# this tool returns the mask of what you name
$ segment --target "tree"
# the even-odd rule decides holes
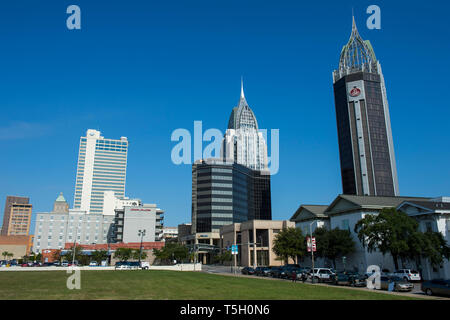
[[[231,251],[227,250],[222,253],[214,256],[214,260],[216,263],[220,263],[223,264],[226,260],[227,262],[232,260],[232,256]]]
[[[58,250],[54,251],[52,256],[53,260],[58,261],[62,260],[61,259],[61,250]]]
[[[141,260],[145,260],[147,257],[147,253],[143,250],[141,254],[140,253],[140,249],[136,249],[132,251],[132,256],[131,254],[132,259],[137,260],[139,260],[139,256],[141,255]]]
[[[132,256],[132,249],[130,248],[117,248],[114,254],[114,258],[116,258],[120,260],[121,261],[128,261]]]
[[[156,259],[160,261],[162,263],[168,263],[172,260],[174,260],[181,261],[187,259],[189,256],[189,252],[188,248],[178,243],[168,242],[170,243],[165,243],[165,246],[159,250],[155,249],[153,251]]]
[[[68,249],[64,255],[64,259],[68,261],[68,262],[72,262],[73,258],[78,261],[80,261],[82,258],[82,247],[78,245],[74,245],[76,246],[73,246],[69,249]],[[75,252],[75,258],[74,255],[74,250]]]
[[[91,253],[91,260],[97,262],[98,265],[100,265],[102,261],[108,259],[108,252],[105,250],[96,250]]]
[[[394,208],[383,208],[378,215],[367,215],[362,219],[357,222],[354,229],[357,234],[359,239],[364,247],[370,252],[378,249],[383,255],[389,253],[392,255],[396,269],[398,269],[398,259],[412,256],[417,248],[413,248],[412,243],[412,239],[416,239],[421,236],[417,234],[418,226],[418,222],[404,213],[398,211]]]
[[[442,234],[438,232],[426,232],[422,234],[423,239],[422,246],[423,244],[422,251],[422,256],[428,259],[432,266],[438,266],[442,263],[444,258],[449,260],[450,256],[450,247],[448,246],[446,241]]]
[[[9,252],[8,251],[4,251],[3,253],[2,251],[2,255],[4,259],[5,261],[6,259],[6,258],[9,254]]]
[[[316,239],[316,243],[317,249],[316,255],[320,257],[324,257],[330,259],[333,263],[333,267],[336,268],[336,258],[349,254],[355,251],[355,243],[353,239],[349,230],[342,230],[338,228],[333,229],[329,230],[323,227],[315,229],[314,235]]]
[[[295,261],[298,256],[304,256],[306,249],[305,238],[302,233],[301,229],[290,227],[282,230],[275,236],[274,243],[272,250],[279,258],[287,263],[289,258],[291,258]]]

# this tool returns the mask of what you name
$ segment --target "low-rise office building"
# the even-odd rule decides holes
[[[236,258],[238,266],[250,266],[254,267],[261,266],[283,266],[285,262],[279,259],[273,251],[274,240],[277,234],[283,229],[291,227],[295,227],[295,223],[287,220],[283,221],[269,220],[251,220],[244,222],[231,224],[220,229],[220,237],[221,251],[229,250],[232,245],[238,245],[238,253]],[[295,263],[290,258],[288,263]],[[234,264],[234,260],[230,263]]]
[[[112,241],[113,231],[114,217],[91,213],[89,214],[78,209],[70,209],[68,213],[45,212],[37,214],[33,251],[37,253],[45,249],[63,249],[66,242],[81,244],[100,244],[107,243]]]
[[[192,167],[192,222],[191,235],[183,238],[182,242],[195,248],[204,263],[212,263],[212,257],[219,249],[219,231],[221,227],[235,223],[256,219],[261,220],[271,220],[270,173],[267,171],[257,171],[233,162],[228,162],[222,159],[204,159],[195,161]]]
[[[359,240],[354,230],[356,223],[367,215],[375,215],[385,208],[396,208],[419,220],[420,231],[424,232],[428,230],[441,232],[446,240],[450,242],[449,234],[450,226],[450,198],[444,197],[435,199],[419,197],[389,197],[371,196],[339,195],[329,206],[301,206],[292,217],[291,221],[295,222],[297,227],[301,229],[303,233],[310,233],[309,228],[310,224],[313,233],[316,227],[321,226],[331,229],[339,228],[345,230],[349,230],[356,244],[354,252],[346,256],[345,263],[340,256],[336,261],[336,269],[348,268],[356,270],[361,273],[365,273],[370,265],[377,265],[382,269],[394,271],[395,265],[392,256],[388,254],[384,255],[378,251],[369,252]],[[450,275],[450,266],[447,259],[438,267],[433,267],[426,261],[421,261],[422,275],[425,279],[431,279],[439,277],[447,279]],[[417,267],[414,261],[399,261],[399,267],[416,269]],[[332,263],[326,259],[318,259],[316,266],[327,267],[332,267]],[[303,266],[311,266],[311,255],[306,255],[301,262]]]
[[[162,241],[163,237],[163,215],[164,211],[157,207],[156,204],[143,204],[145,205],[133,206],[126,206],[121,209],[116,209],[113,242],[117,243],[121,242],[125,243],[140,242],[142,237],[142,241],[149,242]],[[143,235],[139,232],[145,230],[145,234]]]
[[[178,227],[163,227],[163,241],[169,240],[172,239],[177,239],[178,237]]]
[[[85,210],[73,209],[66,210],[68,205],[61,193],[54,204],[54,211],[37,213],[36,218],[33,247],[33,251],[37,253],[41,252],[46,249],[63,249],[66,242],[82,244],[100,244],[107,243],[112,241],[114,216],[105,216],[101,214],[92,213],[88,214]]]
[[[33,240],[33,236],[28,235],[28,236],[24,235],[12,236],[0,235],[0,253],[7,252],[13,255],[11,257],[5,257],[1,256],[1,259],[5,258],[9,260],[15,259],[19,259],[27,255],[31,252],[32,248]]]

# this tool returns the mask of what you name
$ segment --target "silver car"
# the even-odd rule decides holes
[[[389,288],[389,284],[394,283],[393,291],[410,291],[413,289],[414,285],[405,280],[399,277],[395,276],[388,277],[386,276],[381,276],[380,281],[381,289],[384,290],[388,290]]]

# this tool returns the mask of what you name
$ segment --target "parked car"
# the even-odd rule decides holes
[[[428,295],[441,295],[450,296],[450,280],[438,279],[433,279],[435,280],[426,281],[422,282],[421,286],[421,290],[427,294]]]
[[[255,273],[255,269],[251,267],[244,267],[241,271],[242,274],[249,275],[254,275]]]
[[[281,267],[279,274],[279,278],[286,279],[290,278],[291,276],[292,271],[295,270],[296,267],[290,266],[286,266]]]
[[[115,269],[118,270],[123,270],[128,269],[128,265],[127,262],[124,262],[120,261],[122,262],[116,262],[115,265]]]
[[[385,276],[381,276],[380,279],[381,290],[388,290],[389,286],[389,284],[393,282],[394,284],[394,291],[411,291],[413,288],[413,284],[410,283],[406,280],[400,277],[394,276],[389,276],[391,277]]]
[[[28,267],[28,264],[27,263],[23,263],[22,262],[21,267]]]
[[[150,265],[151,264],[147,261],[141,261],[141,263],[140,268],[144,270],[145,270],[149,269]]]
[[[255,270],[255,275],[260,276],[267,276],[267,274],[270,269],[271,268],[265,267],[257,267]]]
[[[363,275],[358,274],[357,272],[347,271],[341,271],[332,275],[332,280],[330,281],[336,285],[341,285],[356,286],[361,287],[366,286],[366,280],[365,282],[366,277]]]
[[[268,275],[271,277],[276,278],[277,278],[281,269],[281,267],[279,266],[272,266],[270,270]]]
[[[314,268],[313,272],[311,274],[311,278],[315,280],[318,280],[318,282],[331,282],[333,279],[334,273],[328,268]]]
[[[56,261],[52,264],[55,266],[61,266],[61,263],[58,261]]]
[[[141,268],[140,263],[137,261],[131,261],[133,262],[128,262],[129,269],[136,270]]]
[[[407,281],[420,281],[421,279],[420,275],[417,271],[410,269],[399,269],[392,274],[393,276],[397,276]]]
[[[68,261],[62,261],[61,264],[62,267],[68,267],[69,265]]]
[[[297,280],[298,278],[299,271],[301,274],[301,268],[299,267],[292,266],[288,266],[287,268],[286,266],[286,271],[284,275],[283,276],[284,278],[289,279],[291,280],[293,277],[293,273],[295,272]]]
[[[50,267],[55,265],[51,262],[45,262],[41,265],[44,267]]]
[[[300,280],[304,282],[307,280],[308,276],[308,272],[309,270],[305,268],[296,268],[295,271],[297,280]],[[292,274],[291,272],[291,276],[292,278]]]
[[[98,266],[98,263],[95,261],[91,261],[89,264],[89,266],[93,267]]]

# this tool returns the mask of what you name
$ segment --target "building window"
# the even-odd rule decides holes
[[[349,220],[347,219],[345,219],[341,221],[341,229],[344,230],[349,230]]]
[[[427,232],[432,232],[432,224],[431,222],[427,222],[425,223],[426,231]]]

